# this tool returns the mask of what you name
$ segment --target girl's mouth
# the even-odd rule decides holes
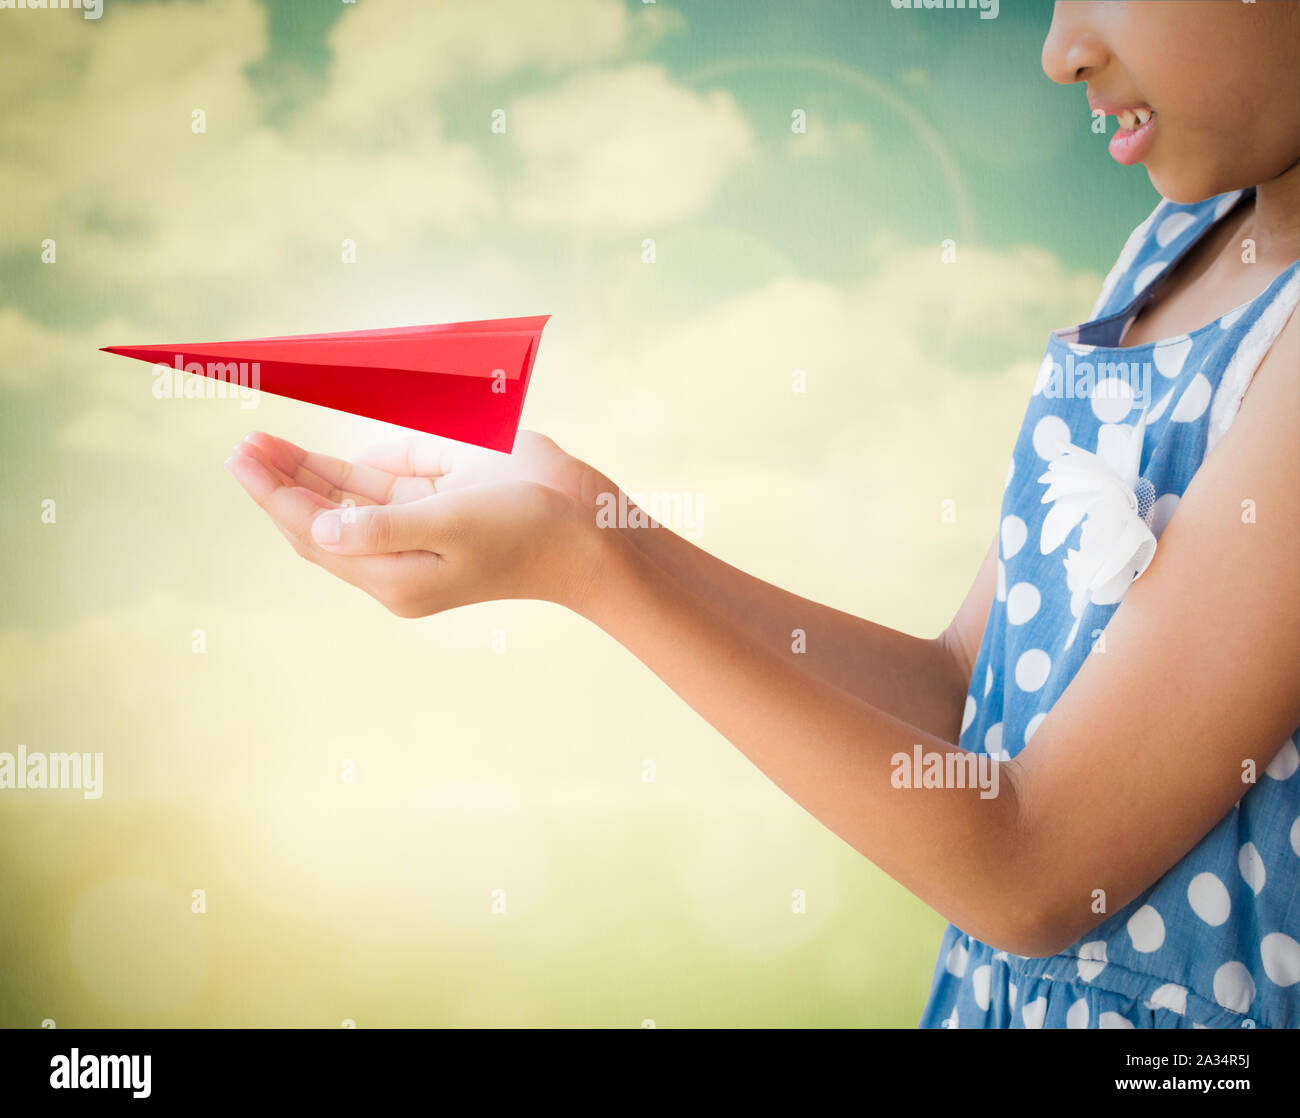
[[[1109,152],[1116,161],[1123,165],[1131,165],[1140,161],[1148,150],[1153,138],[1156,116],[1155,111],[1146,106],[1116,110],[1117,128],[1109,143]]]

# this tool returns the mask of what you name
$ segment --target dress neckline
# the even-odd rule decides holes
[[[1107,346],[1078,342],[1079,335],[1118,320],[1125,321],[1120,330],[1120,341],[1138,310],[1153,298],[1162,285],[1168,281],[1184,258],[1217,226],[1239,207],[1245,199],[1253,199],[1257,190],[1254,186],[1242,189],[1221,214],[1205,224],[1150,282],[1134,295],[1121,309],[1101,318],[1090,320],[1080,325],[1051,331],[1052,337],[1063,344],[1090,351],[1101,349],[1117,352],[1137,353],[1183,342],[1214,329],[1225,329],[1234,322],[1253,305],[1268,296],[1300,265],[1300,260],[1294,261],[1280,272],[1261,293],[1192,330],[1128,347],[1119,344]]]

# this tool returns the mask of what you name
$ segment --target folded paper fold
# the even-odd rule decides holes
[[[104,351],[219,379],[232,379],[241,365],[261,391],[388,422],[500,451],[512,450],[542,329],[549,315],[336,333],[284,336],[211,343],[103,347]]]

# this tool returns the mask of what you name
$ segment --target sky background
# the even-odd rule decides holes
[[[408,622],[297,557],[221,465],[250,428],[344,457],[396,429],[288,400],[155,400],[150,369],[97,348],[550,313],[522,419],[633,491],[697,495],[702,547],[792,591],[925,637],[947,625],[993,536],[1006,464],[1050,329],[1082,321],[1127,234],[1159,200],[1141,168],[1118,168],[1091,127],[1082,89],[1053,86],[1038,61],[1052,6],[1044,0],[1002,0],[997,20],[969,11],[895,11],[889,2],[492,0],[464,3],[106,0],[100,21],[73,11],[0,11],[0,519],[0,751],[103,752],[105,794],[0,790],[0,1025],[405,1025],[914,1026],[924,1003],[944,921],[792,803],[625,651],[585,622],[543,603],[498,602]]]

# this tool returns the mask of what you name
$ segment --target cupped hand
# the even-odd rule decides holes
[[[591,505],[597,490],[611,484],[587,464],[567,454],[550,439],[537,431],[519,430],[512,453],[508,454],[432,436],[413,435],[361,451],[354,460],[356,468],[372,468],[412,484],[427,482],[440,493],[492,482],[519,481],[533,482],[555,490],[585,506]],[[307,456],[318,462],[319,456]]]
[[[591,519],[582,513],[583,491],[591,471],[539,434],[521,431],[513,456],[433,438],[414,437],[366,450],[351,462],[308,451],[275,437],[257,431],[237,445],[225,465],[270,517],[298,554],[372,595],[399,617],[418,617],[469,603],[506,598],[533,598],[573,604],[592,573],[584,562],[593,552],[579,544]]]

